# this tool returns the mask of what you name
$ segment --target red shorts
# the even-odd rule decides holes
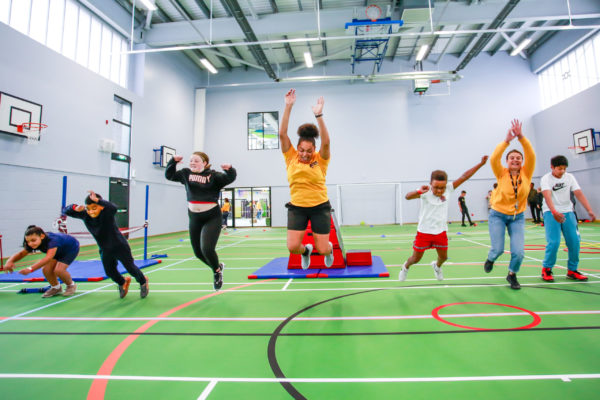
[[[446,231],[439,234],[428,234],[417,231],[417,235],[413,244],[413,249],[418,252],[423,252],[428,249],[433,248],[448,249],[448,240]]]

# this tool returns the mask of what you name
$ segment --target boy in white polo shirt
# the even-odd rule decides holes
[[[541,180],[541,187],[544,198],[542,209],[544,217],[544,224],[547,243],[543,262],[542,279],[549,282],[554,281],[552,270],[555,264],[562,231],[568,250],[568,267],[567,278],[582,281],[588,280],[588,277],[578,272],[577,268],[579,263],[580,237],[577,227],[577,222],[570,197],[571,190],[588,212],[590,220],[594,221],[596,217],[575,178],[572,174],[566,172],[568,161],[565,156],[559,155],[551,158],[551,172],[543,176]]]
[[[437,280],[443,280],[442,265],[447,259],[448,238],[446,233],[447,229],[448,209],[448,198],[455,189],[472,176],[487,162],[488,155],[482,157],[481,162],[467,171],[459,178],[452,182],[448,182],[447,173],[441,170],[432,171],[430,185],[423,185],[418,189],[409,193],[404,197],[408,200],[420,198],[421,202],[416,238],[413,244],[413,254],[404,264],[399,274],[399,281],[404,281],[411,265],[419,262],[427,249],[435,248],[438,256],[437,261],[431,262]]]

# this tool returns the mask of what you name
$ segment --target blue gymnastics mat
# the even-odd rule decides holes
[[[69,266],[68,271],[74,281],[101,281],[108,278],[104,271],[101,261],[97,260],[92,260],[88,261],[75,261]],[[27,275],[22,275],[17,272],[0,274],[0,282],[40,282],[45,281],[41,268]],[[135,264],[141,269],[160,263],[162,260],[151,259],[146,260],[134,260]],[[123,265],[119,262],[117,269],[122,274],[127,273]]]
[[[334,268],[310,269],[306,270],[298,269],[287,270],[288,257],[275,258],[252,274],[248,276],[248,279],[270,279],[274,278],[281,279],[299,278],[303,279],[318,278],[354,278],[377,277],[389,277],[389,273],[382,260],[379,256],[372,256],[372,265],[368,266],[348,266],[345,268]]]

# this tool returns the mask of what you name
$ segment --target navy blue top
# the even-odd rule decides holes
[[[63,213],[68,216],[82,220],[96,241],[101,250],[105,250],[118,248],[124,246],[129,247],[128,242],[118,229],[115,218],[117,207],[112,203],[101,198],[96,204],[105,207],[96,218],[92,218],[85,210],[79,212],[74,209],[78,206],[73,204],[67,206],[63,209]]]
[[[66,256],[71,254],[71,253],[79,250],[79,242],[74,237],[61,233],[46,232],[46,238],[42,239],[42,243],[36,250],[27,245],[25,247],[27,251],[32,252],[38,250],[46,254],[50,249],[57,248],[54,259],[61,259]]]
[[[217,203],[221,189],[234,181],[236,177],[236,170],[232,167],[223,173],[210,169],[199,172],[193,172],[188,168],[184,168],[178,171],[176,169],[176,163],[172,157],[167,165],[165,176],[168,180],[180,182],[185,185],[188,201],[213,202]]]

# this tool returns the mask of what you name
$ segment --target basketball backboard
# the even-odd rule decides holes
[[[596,146],[593,129],[586,129],[588,130],[581,131],[573,134],[573,145],[575,148],[575,153],[578,154],[590,152],[595,150]]]
[[[0,91],[0,132],[19,136],[30,139],[33,137],[39,139],[39,128],[36,132],[27,128],[27,126],[37,126],[41,125],[42,111],[42,105],[29,101]],[[26,129],[23,129],[23,124],[26,124]]]

